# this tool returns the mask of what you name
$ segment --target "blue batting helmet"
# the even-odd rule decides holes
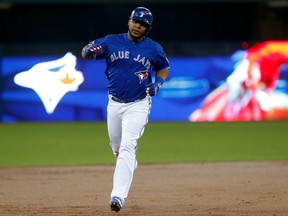
[[[153,16],[149,9],[148,9],[144,7],[137,7],[137,8],[133,10],[130,16],[130,19],[137,20],[142,22],[148,25],[147,33],[151,30],[152,26],[153,18]]]

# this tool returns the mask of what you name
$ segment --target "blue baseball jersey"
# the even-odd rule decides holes
[[[102,54],[98,58],[106,58],[106,69],[105,73],[108,79],[108,93],[117,98],[127,101],[134,101],[139,99],[143,99],[146,95],[146,85],[152,82],[151,75],[151,71],[157,71],[162,69],[169,68],[169,62],[163,49],[162,46],[146,36],[140,43],[131,42],[128,37],[127,33],[122,34],[112,34],[102,38],[96,39],[93,43],[102,46]]]

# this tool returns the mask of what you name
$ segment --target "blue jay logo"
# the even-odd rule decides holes
[[[140,12],[140,17],[142,17],[150,14],[148,13],[150,12],[144,11],[140,11],[139,14]]]
[[[149,75],[148,71],[139,71],[134,73],[136,74],[134,75],[138,76],[140,83],[138,84],[140,84],[146,79],[150,76]]]
[[[68,52],[65,56],[59,59],[51,61],[46,62],[42,62],[35,65],[30,69],[26,71],[21,72],[15,75],[14,80],[15,83],[20,86],[33,89],[41,99],[48,114],[53,114],[54,110],[58,104],[65,94],[71,91],[77,91],[79,86],[84,80],[83,73],[75,69],[76,63],[76,57],[72,53]]]

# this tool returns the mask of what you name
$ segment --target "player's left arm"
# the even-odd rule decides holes
[[[156,71],[155,83],[150,83],[146,88],[146,94],[150,96],[153,96],[157,94],[160,89],[167,78],[169,73],[169,68],[166,68]]]
[[[156,53],[153,63],[153,69],[156,73],[155,76],[155,80],[154,82],[147,85],[146,88],[146,94],[150,96],[153,96],[157,94],[160,89],[167,78],[169,73],[170,68],[170,64],[165,52],[161,46],[156,44],[155,49],[156,50],[155,53]]]
[[[169,68],[164,68],[166,69],[162,69],[156,72],[156,80],[158,76],[159,77],[163,79],[164,82],[167,78],[169,73]]]

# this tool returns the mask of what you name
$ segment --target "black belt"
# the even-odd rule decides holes
[[[117,98],[113,96],[111,96],[111,99],[115,101],[115,102],[122,103],[129,103],[139,101],[143,99],[142,97],[142,99],[138,99],[133,101],[128,101]]]

